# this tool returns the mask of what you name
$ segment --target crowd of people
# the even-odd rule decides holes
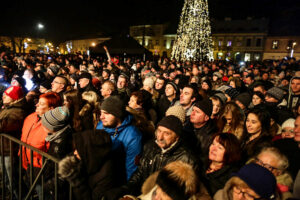
[[[106,47],[107,56],[103,58],[80,55],[49,55],[29,54],[19,55],[2,52],[0,56],[0,94],[2,98],[0,114],[0,132],[10,135],[61,160],[58,166],[59,179],[58,184],[58,191],[67,190],[69,183],[72,187],[74,199],[104,199],[181,200],[186,199],[243,200],[262,199],[271,200],[300,199],[300,63],[293,58],[287,58],[261,63],[249,63],[242,65],[232,62],[219,61],[181,62],[166,58],[150,61],[127,58],[122,61],[117,57],[111,57]],[[18,197],[16,177],[23,176],[24,186],[30,186],[30,165],[33,165],[33,177],[37,175],[44,166],[44,185],[38,182],[35,188],[37,199],[53,199],[55,186],[53,164],[45,162],[41,155],[25,147],[13,146],[13,157],[10,157],[11,149],[9,141],[5,139],[0,150],[5,162],[2,171],[5,175],[5,182],[14,199]],[[17,166],[19,158],[22,157],[22,168],[24,173],[19,175]],[[60,198],[65,200],[67,194],[60,192]],[[13,180],[9,179],[12,172]]]

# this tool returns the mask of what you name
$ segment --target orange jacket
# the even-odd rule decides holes
[[[40,119],[36,113],[34,112],[27,117],[24,122],[22,130],[21,141],[30,145],[42,151],[47,152],[49,148],[50,144],[49,143],[45,141],[45,139],[48,134],[48,132],[44,130]],[[27,170],[27,169],[30,164],[30,149],[23,147],[22,148],[22,165],[25,170]],[[33,166],[39,168],[43,167],[42,166],[42,157],[39,153],[33,152]]]

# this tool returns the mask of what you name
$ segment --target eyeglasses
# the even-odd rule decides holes
[[[242,189],[237,186],[234,186],[233,188],[233,192],[237,194],[242,194],[243,197],[247,200],[259,200],[262,198],[257,198],[254,196],[248,193],[249,192],[242,191]]]
[[[274,170],[278,170],[279,169],[268,164],[263,163],[260,159],[256,157],[255,160],[255,162],[263,167],[264,167],[271,171],[272,173]]]

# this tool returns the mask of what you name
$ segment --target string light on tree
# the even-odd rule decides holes
[[[208,6],[207,0],[185,0],[181,15],[176,37],[174,43],[172,51],[172,58],[179,60],[184,61],[188,60],[193,61],[212,60],[213,58],[212,44],[211,29],[209,17]]]

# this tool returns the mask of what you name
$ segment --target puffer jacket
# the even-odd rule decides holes
[[[112,142],[112,150],[115,157],[119,162],[119,166],[121,166],[120,163],[124,160],[125,164],[126,178],[128,181],[137,168],[136,161],[140,155],[142,150],[142,135],[138,129],[132,124],[133,116],[129,113],[125,118],[120,126],[116,128],[109,128],[103,127],[102,121],[99,122],[96,129],[101,130],[99,129],[103,129],[110,135]]]
[[[42,124],[40,118],[37,114],[36,112],[35,112],[31,114],[24,120],[24,124],[22,130],[21,141],[30,145],[42,151],[47,152],[50,146],[49,142],[46,142],[45,139],[48,134],[48,133],[42,126]],[[26,171],[30,164],[30,149],[23,147],[22,148],[22,166]],[[33,166],[39,168],[43,167],[42,166],[42,156],[36,152],[33,152]]]
[[[193,169],[197,172],[199,169],[199,163],[194,155],[182,145],[182,143],[179,139],[179,141],[169,148],[168,150],[164,151],[157,145],[155,141],[151,141],[147,143],[144,147],[143,155],[140,161],[140,165],[137,171],[133,175],[126,186],[123,188],[125,193],[128,194],[138,195],[141,190],[141,187],[145,180],[153,173],[161,169],[169,163],[171,162],[180,160],[193,166]]]
[[[9,105],[3,107],[0,111],[0,133],[5,133],[12,136],[18,138],[16,139],[20,139],[21,133],[21,129],[23,125],[24,120],[26,116],[25,108],[26,104],[26,102],[25,98],[23,98],[16,101]],[[4,140],[4,155],[8,157],[10,150],[9,145],[9,141],[5,137]],[[2,148],[0,143],[0,153]]]

